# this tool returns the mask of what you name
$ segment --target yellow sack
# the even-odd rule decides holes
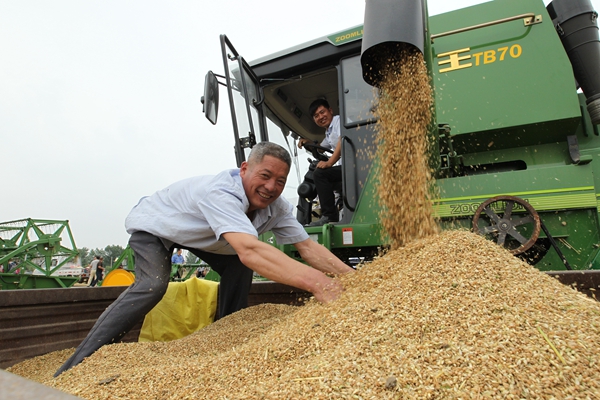
[[[139,342],[162,341],[168,341],[184,337],[212,323],[216,313],[218,282],[203,280],[194,277],[183,282],[170,282],[163,298],[145,317],[138,340]]]

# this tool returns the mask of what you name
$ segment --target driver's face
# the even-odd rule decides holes
[[[313,119],[318,126],[324,128],[328,128],[332,121],[333,117],[333,113],[331,108],[327,108],[324,106],[320,106],[313,115]]]
[[[275,157],[266,155],[261,162],[243,162],[240,169],[240,174],[245,193],[250,203],[249,212],[259,209],[263,209],[267,207],[279,197],[284,189],[289,171],[288,165],[283,161]]]

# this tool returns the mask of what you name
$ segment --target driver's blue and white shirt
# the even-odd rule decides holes
[[[339,114],[333,117],[332,121],[327,129],[325,133],[326,137],[321,143],[321,146],[325,147],[334,151],[340,140],[340,119]],[[339,166],[343,165],[341,161],[342,157],[333,165],[335,166]]]
[[[217,254],[232,255],[236,252],[221,235],[228,232],[246,233],[256,236],[269,231],[273,233],[278,244],[294,244],[309,238],[305,230],[292,214],[293,206],[281,196],[265,209],[257,209],[251,221],[246,214],[249,207],[249,202],[242,185],[239,169],[225,170],[216,176],[197,176],[177,182],[147,197],[143,197],[126,218],[125,225],[128,233],[143,231],[183,246]]]

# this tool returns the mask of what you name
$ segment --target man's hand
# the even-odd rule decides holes
[[[294,244],[303,260],[320,271],[332,274],[344,274],[354,272],[354,269],[348,266],[324,246],[310,239]]]
[[[336,300],[340,297],[344,289],[342,285],[339,281],[335,280],[330,280],[323,286],[317,285],[317,290],[313,291],[314,298],[322,303],[326,304]]]
[[[326,303],[337,299],[342,291],[342,285],[322,272],[341,273],[349,272],[354,270],[344,264],[331,254],[336,260],[325,260],[329,253],[322,253],[318,250],[312,257],[317,262],[314,269],[289,257],[276,248],[258,240],[255,236],[244,233],[228,232],[221,235],[233,247],[244,265],[266,278],[304,290],[311,292],[317,300]],[[295,246],[302,248],[302,252],[309,249],[311,245],[308,239]]]
[[[298,148],[303,148],[304,143],[306,143],[310,141],[304,138],[300,138],[298,142]]]
[[[333,166],[334,162],[332,164],[331,160],[334,158],[331,158],[327,161],[319,161],[318,165],[317,163],[317,168],[323,169],[330,168]]]

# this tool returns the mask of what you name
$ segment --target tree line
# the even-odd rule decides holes
[[[123,253],[124,249],[121,245],[108,245],[103,249],[99,248],[93,249],[89,249],[85,247],[81,248],[78,248],[79,256],[80,261],[81,259],[81,267],[87,267],[91,262],[96,255],[104,258],[104,267],[110,267],[115,260]]]
[[[104,267],[110,267],[115,260],[122,254],[125,249],[119,245],[108,245],[103,249],[99,248],[93,249],[89,249],[85,247],[77,249],[79,253],[79,258],[81,261],[81,267],[88,267],[96,255],[104,258]],[[185,251],[185,262],[188,264],[195,264],[202,263],[202,260],[201,260],[189,251]]]

